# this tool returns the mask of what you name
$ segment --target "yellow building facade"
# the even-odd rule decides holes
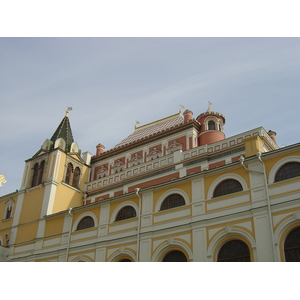
[[[0,212],[3,217],[0,223],[0,261],[114,262],[118,261],[147,262],[173,261],[204,262],[231,261],[300,261],[300,144],[278,148],[274,131],[267,132],[261,127],[227,138],[223,132],[226,117],[210,109],[193,119],[193,112],[187,110],[136,128],[134,132],[107,152],[102,144],[97,145],[95,156],[88,152],[82,153],[73,137],[67,112],[51,139],[47,139],[38,152],[26,161],[20,191],[0,197]]]

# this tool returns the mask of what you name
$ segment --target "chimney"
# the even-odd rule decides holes
[[[269,129],[268,134],[272,140],[276,143],[276,132],[270,130]]]
[[[193,112],[187,109],[188,110],[185,110],[183,114],[184,116],[184,122],[187,122],[193,119]]]
[[[104,152],[105,146],[99,143],[96,147],[96,155],[99,155]]]

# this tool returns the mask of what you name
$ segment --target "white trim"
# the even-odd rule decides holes
[[[251,235],[248,232],[238,228],[234,228],[230,227],[230,232],[228,232],[225,227],[225,230],[216,235],[212,241],[211,242],[207,250],[207,256],[212,258],[215,248],[218,252],[223,245],[227,242],[230,241],[232,236],[236,235],[240,236],[248,241],[252,249],[256,247],[256,245],[255,241]],[[216,249],[216,247],[220,240],[226,238],[223,243],[219,246],[219,249]],[[255,262],[254,252],[253,250],[253,259]],[[238,239],[235,237],[231,239]]]
[[[165,252],[169,247],[170,249],[170,251],[174,251],[174,246],[178,248],[179,252],[181,248],[183,250],[188,254],[187,260],[192,261],[193,261],[193,254],[190,248],[184,243],[180,241],[175,238],[169,238],[161,245],[158,248],[154,253],[151,259],[151,262],[158,262],[158,260],[164,251]]]
[[[300,156],[289,156],[280,160],[276,163],[273,166],[269,174],[268,179],[268,183],[270,184],[275,182],[275,177],[277,172],[280,168],[281,167],[285,164],[289,162],[299,162],[300,164]]]
[[[213,194],[216,187],[223,181],[228,179],[232,179],[236,180],[242,185],[243,191],[248,190],[247,184],[243,177],[234,173],[227,173],[229,174],[225,174],[219,177],[213,182],[209,188],[207,196],[207,199],[209,199],[213,198]]]
[[[167,191],[162,195],[161,195],[156,204],[155,208],[155,212],[159,212],[160,210],[160,208],[164,200],[169,196],[173,194],[177,194],[181,195],[184,199],[185,201],[185,205],[191,204],[188,196],[183,190],[176,188],[173,189]]]
[[[89,216],[93,218],[94,222],[94,227],[97,227],[98,225],[98,223],[96,215],[93,213],[88,211],[86,212],[85,212],[79,215],[75,221],[72,228],[72,232],[77,231],[77,227],[80,221],[85,217]]]
[[[135,209],[136,213],[136,217],[138,217],[138,213],[139,209],[138,210],[138,205],[132,201],[127,201],[125,202],[124,202],[118,205],[113,212],[110,220],[111,223],[114,223],[117,215],[120,210],[124,207],[127,206],[131,206]]]
[[[133,262],[136,262],[137,261],[136,256],[134,256],[132,252],[128,250],[124,249],[121,246],[116,253],[112,254],[107,261],[110,262],[115,262],[122,256],[127,256],[131,258]]]

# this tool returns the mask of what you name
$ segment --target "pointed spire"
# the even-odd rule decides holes
[[[70,150],[71,145],[74,141],[70,124],[68,116],[69,111],[73,109],[70,107],[68,107],[68,109],[66,112],[65,117],[64,117],[59,125],[51,138],[51,140],[54,144],[55,143],[57,139],[62,138],[65,140],[66,144],[66,151],[69,152]]]

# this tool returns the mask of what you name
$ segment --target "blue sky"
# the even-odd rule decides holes
[[[0,174],[4,174],[8,181],[0,189],[0,195],[15,191],[20,186],[26,159],[30,158],[39,150],[45,139],[50,138],[64,116],[67,107],[74,107],[69,115],[74,138],[83,152],[88,151],[95,155],[95,146],[101,142],[108,150],[132,133],[136,119],[142,125],[178,112],[180,104],[193,111],[195,117],[206,110],[208,101],[213,102],[212,109],[225,115],[226,119],[224,130],[227,137],[261,126],[268,130],[277,131],[277,142],[279,146],[290,145],[299,142],[300,42],[300,38],[0,38],[0,94],[1,108],[0,112],[1,136]]]

